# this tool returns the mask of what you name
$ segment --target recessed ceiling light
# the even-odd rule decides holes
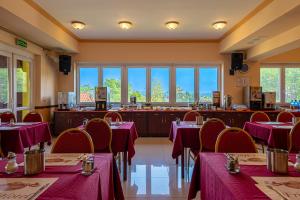
[[[175,21],[169,21],[165,23],[165,25],[168,29],[172,30],[176,29],[179,25],[179,22]]]
[[[121,29],[123,29],[127,30],[131,28],[132,28],[133,25],[132,22],[128,21],[121,21],[118,23]]]
[[[71,23],[73,28],[76,29],[81,30],[85,27],[85,23],[78,21],[72,21]]]
[[[213,22],[212,27],[217,30],[222,30],[220,29],[226,28],[224,27],[228,24],[227,23],[226,21],[218,21],[214,23]]]

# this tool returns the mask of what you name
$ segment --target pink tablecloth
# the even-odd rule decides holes
[[[176,122],[172,122],[169,138],[173,143],[172,158],[176,158],[182,154],[184,148],[200,149],[199,134],[200,126],[198,126],[192,123],[193,122],[187,122],[183,121],[179,123],[181,124],[177,126]]]
[[[129,163],[131,159],[135,154],[134,143],[138,136],[134,122],[126,122],[124,123],[123,123],[119,126],[111,126],[112,130],[112,149],[113,153],[123,152],[128,151],[128,155],[129,161]],[[83,126],[78,127],[82,129],[83,129]]]
[[[59,179],[36,199],[87,199],[91,200],[95,199],[102,200],[125,199],[124,198],[119,175],[116,164],[113,158],[113,155],[108,153],[109,154],[95,154],[95,163],[96,171],[90,176],[85,176],[81,175],[81,163],[75,166],[65,167],[67,166],[61,167],[46,167],[45,172],[34,176],[29,176],[33,178],[52,177],[56,177]],[[24,178],[23,171],[23,167],[20,167],[17,173],[10,175],[5,174],[5,173],[1,173],[0,178]],[[0,168],[1,172],[4,172],[5,161],[0,161]],[[17,162],[23,162],[23,156],[19,155],[18,156]]]
[[[275,148],[288,149],[288,145],[289,133],[291,129],[287,128],[279,128],[278,125],[262,124],[255,122],[246,122],[244,128],[250,135],[256,139],[258,139],[264,141],[270,147]],[[283,124],[279,126],[290,126],[293,124],[289,123],[283,123]]]
[[[51,141],[51,135],[48,124],[49,123],[43,122],[39,123],[35,123],[31,125],[26,125],[16,126],[16,128],[12,130],[0,130],[1,138],[1,145],[4,153],[11,151],[17,153],[22,153],[24,152],[24,148],[32,146],[42,142],[46,142]],[[1,125],[1,127],[7,127],[7,125]]]
[[[229,200],[237,199],[235,200],[246,199],[270,199],[255,186],[255,182],[250,176],[275,176],[272,172],[268,171],[265,165],[259,166],[241,165],[240,167],[241,173],[234,175],[229,174],[224,167],[225,163],[225,158],[224,154],[220,153],[202,153],[198,155],[196,160],[190,185],[188,199],[195,198],[197,192],[201,189],[201,199],[203,200],[207,199],[224,200]],[[289,167],[289,172],[287,176],[300,176],[300,174],[296,172],[293,166]],[[290,157],[292,161],[295,161],[295,155],[291,155]]]

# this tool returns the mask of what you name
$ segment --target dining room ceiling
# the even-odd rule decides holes
[[[143,0],[34,0],[39,6],[80,39],[85,40],[216,40],[221,38],[223,34],[227,32],[265,0],[185,0],[153,0],[149,1]],[[133,22],[133,28],[126,31],[119,28],[118,22],[124,20]],[[82,30],[77,30],[73,29],[70,22],[76,20],[84,22],[87,26]],[[216,21],[227,21],[227,26],[222,30],[214,30],[211,25]],[[171,31],[164,26],[166,21],[179,21],[179,28]]]

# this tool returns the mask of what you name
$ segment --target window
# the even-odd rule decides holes
[[[121,102],[121,68],[119,67],[113,67],[115,68],[109,67],[104,67],[103,70],[103,86],[106,86],[109,90],[109,94],[110,102]]]
[[[290,102],[293,100],[300,100],[300,68],[285,68],[285,100],[286,102]]]
[[[194,102],[194,68],[176,68],[176,102]]]
[[[276,92],[276,102],[280,102],[281,101],[280,92],[281,88],[280,83],[280,68],[261,68],[260,71],[260,83],[263,92]]]
[[[91,105],[95,102],[95,87],[102,86],[108,87],[108,94],[109,102],[113,104],[128,104],[131,96],[135,96],[137,102],[143,103],[148,101],[156,105],[177,105],[181,106],[185,103],[194,102],[199,99],[200,102],[208,103],[212,102],[212,91],[220,90],[220,67],[216,65],[207,66],[203,65],[132,65],[120,65],[80,64],[79,62],[77,72],[77,100],[78,104]]]
[[[151,68],[151,102],[169,102],[169,68]]]
[[[135,96],[137,102],[146,102],[146,68],[128,68],[128,101],[130,100],[130,96]]]
[[[202,102],[212,102],[212,92],[218,90],[218,68],[216,67],[212,67],[208,68],[208,67],[206,68],[199,68],[199,101]]]
[[[79,94],[80,94],[79,98],[79,102],[82,103],[91,103],[95,101],[95,87],[99,86],[98,85],[98,68],[95,67],[91,68],[86,67],[82,67],[79,71]]]
[[[0,109],[6,109],[8,108],[9,96],[9,70],[8,61],[8,57],[0,55],[0,91]]]

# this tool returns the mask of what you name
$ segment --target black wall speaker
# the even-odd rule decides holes
[[[59,58],[59,71],[64,73],[66,76],[71,70],[71,56],[67,55],[60,55]]]
[[[232,53],[231,56],[231,69],[236,70],[240,70],[243,66],[243,53]]]

